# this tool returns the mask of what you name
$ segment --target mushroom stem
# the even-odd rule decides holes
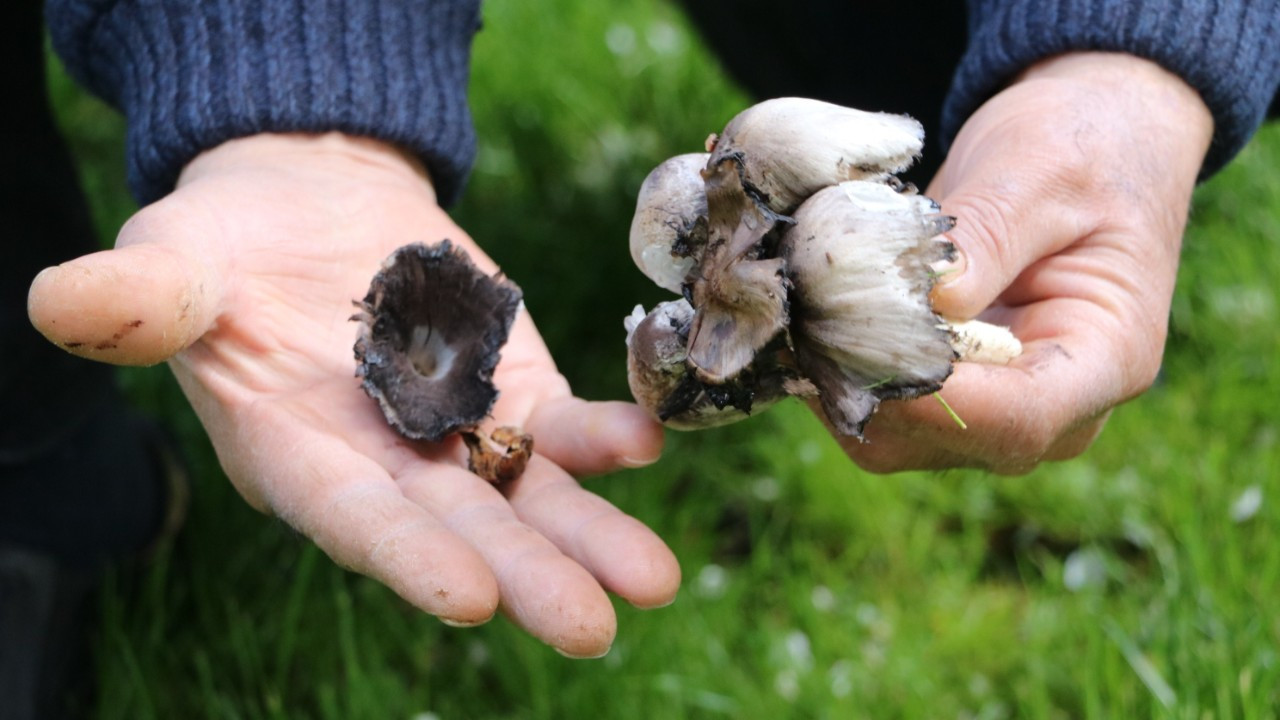
[[[959,321],[946,320],[943,325],[951,334],[951,344],[960,361],[986,364],[1005,365],[1021,354],[1022,344],[1007,327],[992,324],[977,320]]]

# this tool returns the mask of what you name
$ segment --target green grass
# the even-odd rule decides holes
[[[1280,293],[1280,128],[1270,127],[1235,162],[1197,193],[1163,374],[1151,392],[1119,409],[1097,444],[1084,457],[1013,479],[963,472],[876,477],[857,471],[802,407],[790,404],[735,427],[670,437],[666,457],[654,467],[589,481],[591,487],[653,527],[678,554],[687,580],[676,604],[644,613],[619,604],[620,634],[611,654],[599,661],[567,661],[500,620],[472,630],[449,629],[415,612],[377,584],[339,570],[290,530],[249,510],[225,481],[202,434],[164,369],[123,372],[131,395],[178,430],[196,472],[194,511],[182,536],[139,581],[115,576],[106,588],[97,651],[101,718],[781,718],[1270,718],[1280,713],[1280,615],[1274,610],[1280,582],[1280,351],[1275,330]],[[476,47],[472,97],[483,144],[470,190],[456,217],[521,284],[559,363],[581,393],[591,398],[624,398],[621,319],[633,304],[662,298],[631,266],[624,244],[635,191],[647,170],[668,155],[691,150],[744,103],[670,6],[634,0],[606,4],[558,0],[544,3],[490,2]],[[77,152],[106,241],[132,209],[121,188],[120,121],[55,74],[51,86]],[[1233,521],[1232,506],[1251,486],[1262,492],[1261,508],[1248,520]]]

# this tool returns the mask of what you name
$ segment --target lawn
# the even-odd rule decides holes
[[[133,398],[178,431],[195,473],[195,501],[185,531],[141,579],[113,576],[105,589],[97,651],[101,718],[861,718],[1270,718],[1280,709],[1280,380],[1277,326],[1280,289],[1280,127],[1270,127],[1196,195],[1163,372],[1154,389],[1118,410],[1096,445],[1078,460],[1044,466],[1023,479],[959,472],[871,476],[853,466],[803,407],[791,403],[728,429],[670,436],[665,459],[652,467],[589,480],[590,487],[654,528],[679,556],[686,582],[674,606],[644,613],[619,603],[619,639],[603,660],[568,661],[501,620],[470,630],[448,629],[369,580],[341,571],[288,527],[254,513],[233,493],[167,370],[128,370],[121,375]],[[648,169],[667,156],[692,150],[748,100],[729,83],[672,6],[648,1],[549,0],[539,3],[489,2],[475,49],[472,98],[482,145],[468,195],[454,215],[522,285],[559,364],[581,394],[591,398],[626,398],[621,319],[634,304],[663,298],[630,264],[625,240],[636,189]],[[122,189],[121,121],[54,72],[51,83],[107,242],[132,209]]]

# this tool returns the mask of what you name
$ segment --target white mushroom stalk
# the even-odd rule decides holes
[[[895,178],[919,153],[924,138],[920,125],[908,117],[863,112],[811,100],[785,98],[764,102],[739,114],[709,146],[710,155],[684,155],[665,162],[644,182],[631,232],[632,255],[644,273],[664,288],[684,294],[686,300],[663,304],[646,316],[640,308],[628,319],[629,381],[637,401],[670,426],[688,430],[733,422],[787,395],[816,395],[836,431],[858,438],[882,399],[917,397],[938,391],[956,361],[1004,363],[1021,353],[1020,342],[1006,329],[974,321],[952,324],[934,313],[928,297],[936,278],[931,266],[955,252],[940,236],[955,224],[935,203]]]

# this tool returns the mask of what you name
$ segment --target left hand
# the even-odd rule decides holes
[[[1083,53],[1054,57],[1032,67],[976,111],[962,129],[927,193],[959,220],[950,234],[961,259],[934,290],[934,308],[946,317],[960,320],[978,317],[1009,326],[1024,343],[1024,354],[1006,367],[959,363],[940,393],[969,427],[961,430],[934,398],[885,403],[867,427],[867,443],[841,440],[846,451],[863,468],[877,472],[974,466],[1005,474],[1027,473],[1043,461],[1073,458],[1093,443],[1113,408],[1150,387],[1161,365],[1168,317],[1191,193],[1212,135],[1212,117],[1197,93],[1185,82],[1151,62],[1123,54]]]
[[[466,471],[466,451],[455,436],[440,443],[409,442],[394,433],[354,376],[352,300],[362,297],[383,260],[402,244],[450,239],[489,274],[497,267],[439,207],[426,172],[406,154],[376,141],[334,135],[261,135],[229,141],[197,157],[186,167],[174,193],[143,209],[121,229],[116,249],[88,255],[43,273],[34,281],[28,304],[33,321],[51,340],[77,354],[117,364],[149,364],[167,360],[209,435],[230,480],[250,504],[291,524],[341,564],[386,584],[412,604],[452,625],[471,625],[486,621],[499,607],[527,631],[571,657],[597,656],[609,650],[617,628],[608,590],[643,608],[672,601],[681,577],[674,556],[654,533],[571,478],[656,460],[664,438],[660,428],[637,407],[623,403],[590,403],[575,397],[555,367],[527,311],[519,313],[493,379],[502,393],[492,413],[498,424],[521,425],[536,438],[535,454],[521,479],[498,488]]]

